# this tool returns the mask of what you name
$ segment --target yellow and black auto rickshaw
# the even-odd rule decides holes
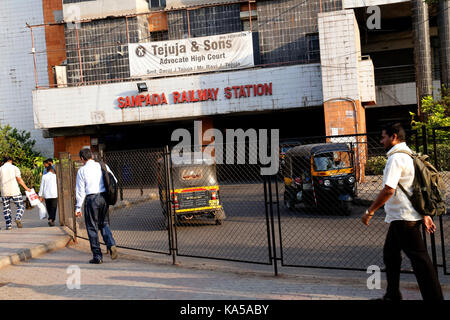
[[[349,148],[348,144],[342,143],[322,143],[320,144],[313,144],[303,145],[292,148],[286,152],[284,167],[282,173],[285,186],[284,199],[284,206],[290,210],[294,210],[296,204],[304,203],[306,207],[314,206],[322,211],[332,213],[336,211],[344,214],[349,215],[351,211],[351,203],[355,197],[356,185],[353,151]]]
[[[204,159],[190,159],[189,161],[183,162],[173,162],[171,170],[171,182],[170,195],[173,200],[172,208],[174,211],[174,223],[181,223],[191,221],[201,222],[199,219],[214,219],[216,225],[221,225],[226,217],[222,204],[219,187],[216,174],[216,165]],[[164,215],[167,216],[162,179],[159,181],[160,197]],[[163,176],[161,169],[159,177]]]

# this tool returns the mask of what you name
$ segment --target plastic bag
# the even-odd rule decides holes
[[[38,210],[39,208],[39,213],[40,219],[44,219],[47,218],[48,214],[47,210],[45,206],[42,202],[39,202],[39,204],[37,204]]]
[[[35,206],[41,203],[38,196],[33,187],[33,189],[30,190],[30,192],[26,191],[25,192],[28,199],[31,205],[31,206]]]

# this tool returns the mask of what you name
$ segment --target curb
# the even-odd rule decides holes
[[[38,245],[34,247],[23,249],[15,253],[0,258],[0,269],[4,267],[17,264],[21,262],[36,258],[44,254],[55,250],[65,248],[73,238],[68,234],[67,234],[58,239],[59,240],[50,241],[46,243]]]
[[[362,275],[366,272],[358,272],[359,276],[351,276],[345,277],[341,275],[336,276],[319,273],[313,268],[299,268],[307,271],[306,274],[298,273],[294,274],[290,273],[281,273],[277,276],[274,275],[272,270],[260,270],[243,267],[217,263],[211,263],[211,261],[217,262],[217,260],[204,258],[194,258],[184,257],[183,261],[178,261],[175,265],[171,262],[171,255],[146,253],[127,248],[122,248],[118,247],[119,258],[131,262],[140,262],[154,265],[181,268],[185,269],[209,271],[228,273],[243,276],[254,276],[267,278],[290,279],[302,281],[306,284],[327,283],[331,285],[344,285],[348,286],[355,285],[357,286],[366,285],[367,277]],[[400,286],[401,289],[418,290],[417,282],[411,276],[411,279],[401,279]],[[89,241],[82,238],[78,238],[77,243],[81,248],[79,249],[89,251]],[[450,292],[450,284],[441,283],[442,290],[445,292]],[[385,279],[380,281],[384,289],[388,285]],[[333,273],[332,268],[328,272]]]

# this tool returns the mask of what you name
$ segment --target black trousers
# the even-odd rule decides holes
[[[106,202],[104,194],[92,194],[87,196],[86,196],[84,204],[85,219],[86,227],[90,243],[91,250],[94,258],[102,259],[102,254],[98,234],[99,230],[108,249],[116,245],[109,226],[109,216],[108,211],[109,207]]]
[[[48,213],[48,219],[51,220],[55,221],[56,217],[56,213],[57,209],[58,199],[56,198],[52,198],[48,199],[45,199],[45,202]]]
[[[421,232],[421,226],[424,221],[395,221],[391,222],[384,246],[384,261],[386,269],[387,285],[387,296],[394,299],[400,296],[399,282],[400,284],[401,254],[402,250],[410,260],[412,265],[413,271],[416,277],[422,296],[424,300],[443,300],[443,296],[440,284],[435,270],[427,251]]]

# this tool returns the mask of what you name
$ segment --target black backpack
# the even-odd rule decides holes
[[[400,183],[399,188],[403,191],[411,202],[414,209],[421,215],[435,216],[439,216],[446,213],[445,200],[445,186],[437,169],[430,163],[427,155],[422,155],[412,154],[406,151],[398,151],[394,153],[405,153],[412,157],[415,170],[415,174],[413,184],[413,192],[411,196]]]
[[[117,201],[118,195],[118,186],[116,181],[112,173],[107,170],[105,163],[101,162],[99,162],[99,163],[101,167],[103,180],[105,189],[106,197],[106,201],[108,205],[115,205]]]

